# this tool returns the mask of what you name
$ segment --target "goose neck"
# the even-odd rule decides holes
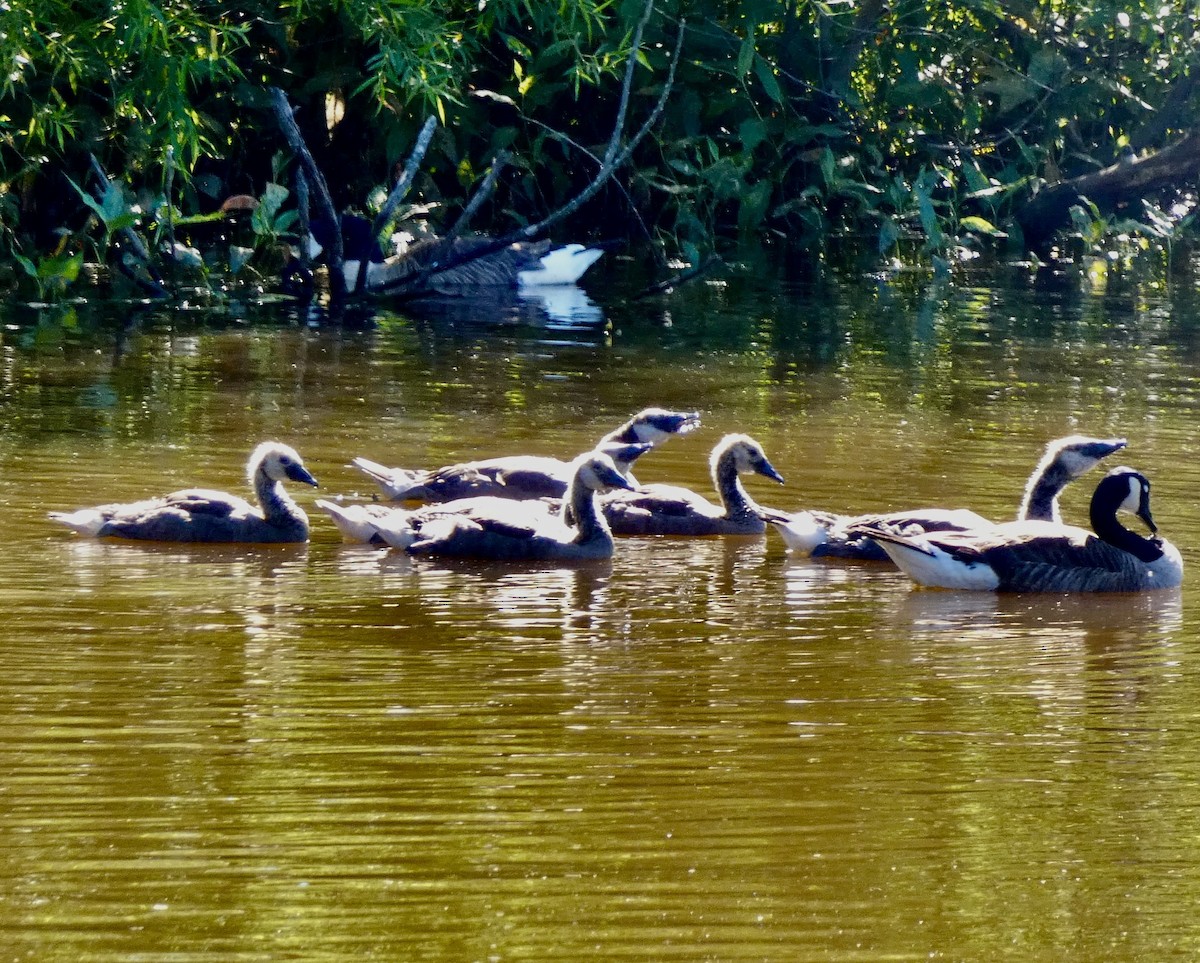
[[[717,492],[728,516],[732,516],[757,513],[757,505],[750,497],[741,483],[736,462],[736,457],[733,451],[725,451],[716,461],[713,467],[713,480]]]
[[[299,523],[306,526],[308,521],[306,514],[287,493],[281,482],[269,478],[265,471],[260,468],[254,474],[254,488],[265,519],[268,523],[278,526]]]
[[[1145,563],[1155,562],[1164,555],[1160,539],[1143,537],[1122,525],[1118,520],[1114,512],[1093,506],[1091,513],[1091,524],[1096,534],[1106,542],[1134,556]]]
[[[1041,520],[1061,523],[1061,516],[1058,504],[1058,497],[1062,490],[1071,480],[1071,476],[1058,462],[1053,462],[1038,469],[1030,479],[1025,492],[1018,517],[1022,520]]]
[[[576,476],[572,481],[560,512],[560,517],[565,524],[576,529],[573,541],[578,544],[598,539],[611,538],[611,531],[602,513],[598,510],[595,492],[587,486]]]

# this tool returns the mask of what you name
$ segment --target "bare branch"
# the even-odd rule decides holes
[[[457,220],[446,236],[451,240],[461,234],[482,205],[491,195],[494,191],[500,174],[507,165],[509,160],[509,153],[503,150],[498,153],[481,186],[470,199]]]
[[[268,91],[274,111],[288,145],[298,157],[311,185],[315,189],[317,208],[323,218],[327,218],[332,227],[332,245],[327,254],[330,276],[330,291],[333,302],[338,303],[345,299],[344,254],[339,217],[331,198],[326,180],[306,146],[285,93],[279,87],[269,87]]]
[[[509,152],[501,150],[496,157],[481,186],[471,198],[450,230],[441,238],[447,251],[452,251],[454,242],[467,226],[474,215],[494,190],[501,172],[508,162]],[[429,277],[440,269],[438,260],[431,260],[415,275],[406,283],[406,287],[419,291],[423,289]]]
[[[625,77],[622,86],[621,95],[612,133],[604,157],[604,164],[611,164],[618,150],[620,135],[623,130],[631,91],[644,29],[653,11],[653,0],[647,0],[642,16],[635,29],[631,42],[629,56],[627,60]]]
[[[628,300],[634,301],[641,300],[658,294],[670,291],[684,283],[709,273],[724,264],[723,258],[716,254],[711,254],[698,265],[694,265],[668,278],[649,286]]]
[[[552,138],[568,145],[592,160],[599,168],[603,168],[603,160],[593,152],[567,135],[534,118],[524,118],[525,122],[542,129]],[[652,235],[636,206],[625,185],[617,181],[613,183],[624,196],[643,236],[648,241],[652,241]],[[656,255],[661,262],[662,256],[656,251]]]
[[[438,122],[436,117],[431,115],[424,124],[402,171],[383,206],[373,221],[372,233],[378,236],[394,219],[396,209],[410,190],[418,168],[427,151]]]

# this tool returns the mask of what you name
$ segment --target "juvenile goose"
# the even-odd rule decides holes
[[[577,458],[563,509],[557,515],[532,503],[497,500],[472,499],[473,505],[459,511],[449,511],[446,506],[431,506],[408,513],[408,530],[397,512],[390,527],[379,530],[387,542],[417,555],[455,556],[509,560],[579,560],[609,558],[613,551],[613,537],[596,504],[596,492],[632,487],[607,455],[595,450]],[[568,508],[572,522],[566,521]]]
[[[1181,583],[1183,563],[1178,549],[1159,537],[1150,510],[1150,483],[1143,475],[1127,467],[1114,468],[1098,485],[1089,506],[1094,534],[1084,529],[1045,521],[1016,521],[968,531],[907,535],[877,523],[863,526],[864,531],[881,543],[894,562],[913,580],[925,586],[988,591],[1127,592],[1177,587]],[[1133,512],[1146,523],[1154,537],[1144,538],[1119,524],[1117,511]]]
[[[687,488],[658,484],[648,485],[636,491],[616,492],[602,500],[601,508],[614,534],[639,536],[656,535],[693,536],[756,535],[765,532],[765,524],[760,515],[761,510],[745,491],[739,478],[739,474],[753,472],[783,483],[783,478],[770,463],[761,447],[755,440],[744,434],[729,434],[714,447],[710,460],[711,475],[722,504],[716,505]]]
[[[475,496],[438,503],[429,503],[408,508],[392,503],[347,504],[318,499],[314,504],[328,515],[339,530],[345,543],[371,544],[379,546],[405,547],[400,543],[416,522],[454,513],[468,514],[474,512],[494,513],[514,517],[520,512],[527,512],[533,517],[558,514],[562,510],[563,499],[550,497],[517,500],[485,495]]]
[[[572,463],[545,456],[517,455],[473,461],[431,470],[391,468],[361,457],[355,458],[351,464],[373,479],[380,487],[385,497],[394,501],[442,502],[481,495],[493,495],[513,499],[563,497],[571,480]],[[613,457],[619,471],[627,474],[634,460],[652,446],[678,434],[685,434],[699,426],[701,417],[695,412],[676,412],[658,408],[646,408],[600,440],[597,446]],[[639,447],[623,450],[605,449],[608,444]]]
[[[436,266],[457,258],[467,256],[491,243],[491,239],[481,236],[450,239],[431,237],[414,242],[401,253],[385,256],[376,239],[371,236],[371,223],[364,218],[346,214],[342,219],[345,284],[348,290],[356,290],[362,263],[366,261],[365,289],[376,292],[400,290],[407,294],[456,296],[481,287],[530,287],[575,284],[604,253],[604,247],[586,247],[580,243],[556,244],[549,241],[520,242],[443,270],[431,270]],[[306,243],[310,257],[317,259],[333,241],[332,225],[323,219],[314,219]],[[427,272],[416,290],[411,288],[423,272]]]
[[[911,534],[972,529],[992,524],[990,520],[966,509],[927,508],[852,516],[819,511],[803,511],[791,514],[764,508],[762,516],[778,530],[789,550],[805,555],[887,561],[887,553],[868,536],[849,533],[875,522]],[[1091,470],[1104,458],[1126,446],[1126,439],[1100,439],[1074,435],[1050,441],[1028,481],[1017,519],[1062,522],[1057,499],[1066,485]]]
[[[106,505],[69,512],[51,512],[49,517],[82,535],[168,542],[236,542],[240,543],[303,542],[309,538],[308,517],[285,492],[282,483],[286,479],[316,486],[317,482],[305,468],[299,455],[289,446],[273,441],[260,444],[251,455],[247,467],[248,480],[255,492],[261,509],[234,495],[207,489],[188,489],[136,503]]]

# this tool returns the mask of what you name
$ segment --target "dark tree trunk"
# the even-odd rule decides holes
[[[1103,213],[1111,213],[1124,204],[1167,190],[1195,186],[1200,180],[1200,131],[1190,131],[1181,139],[1157,152],[1137,160],[1124,162],[1044,188],[1022,205],[1014,215],[1024,234],[1026,244],[1032,248],[1043,246],[1057,231],[1070,223],[1069,209],[1086,197]]]

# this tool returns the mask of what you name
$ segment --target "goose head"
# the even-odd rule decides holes
[[[1092,512],[1102,511],[1111,516],[1121,511],[1135,515],[1142,520],[1153,534],[1157,532],[1157,526],[1153,519],[1150,506],[1150,483],[1146,477],[1132,468],[1121,466],[1111,470],[1098,485],[1092,499]]]
[[[275,482],[290,480],[317,487],[318,483],[304,466],[299,454],[291,447],[279,442],[269,441],[259,445],[252,454],[248,464],[248,476],[252,486],[257,475],[262,474],[267,478]]]
[[[1090,517],[1093,530],[1102,538],[1117,545],[1148,564],[1163,556],[1162,541],[1157,535],[1157,528],[1150,510],[1150,482],[1144,475],[1131,468],[1123,466],[1111,470],[1097,486],[1090,505]],[[1152,535],[1148,540],[1124,529],[1117,520],[1117,513],[1122,511],[1134,514],[1146,524]]]
[[[575,475],[584,487],[594,492],[602,492],[614,489],[635,490],[635,486],[619,471],[612,458],[602,451],[594,451],[581,456],[576,463]]]
[[[1103,459],[1127,446],[1127,440],[1122,438],[1100,439],[1079,435],[1072,435],[1053,441],[1046,447],[1045,464],[1056,464],[1072,479],[1078,478],[1092,469]]]
[[[740,434],[729,434],[714,448],[711,459],[711,468],[715,476],[720,465],[730,458],[738,474],[755,473],[762,475],[783,485],[784,479],[768,460],[760,444],[748,435]]]
[[[700,426],[700,414],[696,412],[678,412],[656,407],[648,407],[637,413],[621,428],[606,436],[606,440],[612,440],[652,444],[656,444],[673,436],[688,433]]]

